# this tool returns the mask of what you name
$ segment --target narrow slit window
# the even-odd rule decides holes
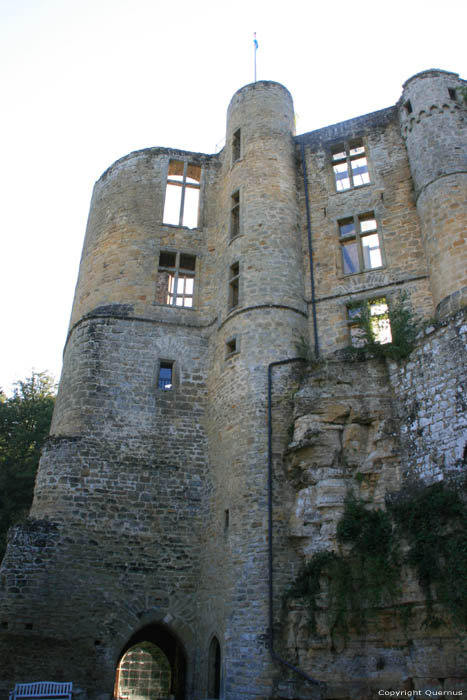
[[[237,129],[233,134],[232,145],[232,163],[233,163],[240,159],[241,155],[241,130]]]
[[[160,251],[156,294],[156,302],[163,304],[192,308],[193,306],[196,257],[192,255],[169,251]]]
[[[184,161],[170,160],[169,165],[164,209],[163,222],[164,223],[192,228],[198,228],[198,218],[199,200],[201,176],[201,167],[193,163],[189,163]]]
[[[238,306],[239,302],[239,288],[240,272],[239,261],[230,266],[229,277],[229,291],[228,306],[229,310],[233,309]]]
[[[338,222],[342,260],[343,273],[347,275],[379,268],[383,266],[380,238],[377,229],[377,223],[373,211],[364,214],[340,220]]]
[[[238,351],[237,342],[237,338],[233,338],[226,342],[226,353],[225,355],[226,359],[237,352]]]
[[[158,384],[158,388],[167,391],[172,390],[173,386],[173,361],[161,361],[159,365]]]
[[[240,234],[240,192],[236,191],[231,197],[230,229],[230,238],[232,239]]]
[[[404,107],[406,111],[407,115],[411,114],[413,110],[410,100],[409,99],[406,103],[405,101]]]
[[[332,162],[336,191],[339,192],[359,187],[370,182],[367,158],[365,148],[361,141],[346,143],[340,144],[332,149]]]

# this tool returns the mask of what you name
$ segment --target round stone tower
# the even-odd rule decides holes
[[[217,272],[218,326],[211,339],[212,360],[208,388],[210,399],[210,449],[213,489],[210,507],[211,517],[206,557],[207,593],[212,624],[221,637],[224,675],[228,680],[223,697],[240,700],[271,695],[271,683],[275,672],[267,646],[268,623],[268,494],[267,369],[270,362],[296,357],[299,339],[306,334],[306,314],[296,192],[295,153],[293,137],[294,115],[291,96],[282,85],[272,82],[258,82],[243,87],[233,97],[228,110],[226,146],[223,153],[222,188],[219,197],[222,219]],[[278,397],[290,399],[293,379],[297,370],[297,365],[277,369],[274,402],[281,436],[291,420]],[[281,549],[281,538],[276,529],[276,548]],[[284,444],[275,444],[279,454]]]
[[[467,184],[467,169],[465,101],[459,89],[466,86],[457,74],[439,70],[427,70],[412,77],[403,85],[403,93],[399,103],[401,130],[407,147],[430,277],[434,302],[438,315],[446,315],[465,305],[467,298],[467,260],[465,238],[467,224],[465,211]]]
[[[55,677],[61,668],[92,695],[110,697],[123,655],[136,642],[154,643],[166,654],[172,673],[171,693],[179,700],[188,700],[199,658],[196,641],[198,584],[200,577],[199,545],[204,519],[208,446],[205,429],[205,359],[209,342],[198,298],[200,261],[203,255],[203,229],[164,223],[164,202],[169,174],[182,186],[191,174],[208,179],[210,156],[154,147],[130,154],[113,164],[95,184],[65,352],[62,376],[51,431],[53,435],[42,455],[31,514],[36,520],[54,523],[56,543],[52,563],[46,562],[36,576],[54,579],[54,587],[39,602],[29,593],[35,611],[31,624],[59,640],[72,636],[81,660],[78,668],[51,653],[44,662],[42,677]],[[82,553],[70,561],[70,541]],[[40,608],[57,611],[54,619]],[[65,605],[66,600],[80,600],[79,605]],[[100,668],[90,681],[93,668]]]

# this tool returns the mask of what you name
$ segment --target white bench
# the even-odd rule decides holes
[[[16,683],[14,690],[10,691],[9,700],[44,699],[49,699],[72,700],[72,682],[59,683],[55,682],[34,682],[32,683]]]

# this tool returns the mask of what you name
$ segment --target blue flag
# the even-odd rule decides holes
[[[258,48],[258,42],[256,38],[256,31],[254,34],[254,47],[256,51]]]

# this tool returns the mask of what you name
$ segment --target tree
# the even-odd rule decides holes
[[[27,514],[31,505],[36,474],[42,447],[49,432],[55,398],[55,386],[52,378],[45,372],[34,372],[25,381],[18,381],[14,386],[13,396],[8,397],[0,388],[0,560],[3,555],[6,545],[6,534],[9,527]]]

